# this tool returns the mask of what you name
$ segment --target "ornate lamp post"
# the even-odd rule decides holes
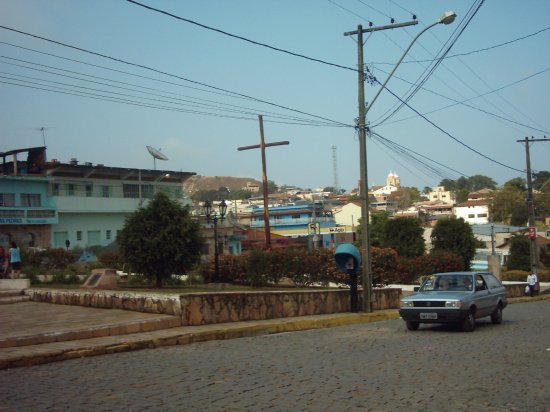
[[[214,224],[214,246],[215,268],[213,282],[219,282],[219,260],[218,237],[217,226],[218,218],[222,223],[227,211],[227,205],[224,199],[219,205],[219,212],[212,212],[212,203],[209,201],[205,201],[203,207],[203,212],[207,219],[208,224],[212,220]]]

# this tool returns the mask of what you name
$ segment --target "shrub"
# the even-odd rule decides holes
[[[529,272],[521,270],[509,270],[501,273],[501,280],[506,281],[518,281],[525,282],[529,273]]]

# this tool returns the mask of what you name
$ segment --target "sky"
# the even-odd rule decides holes
[[[450,9],[458,15],[451,25],[438,24],[424,32],[415,42],[367,114],[370,132],[367,142],[368,186],[384,185],[390,171],[399,175],[402,186],[422,188],[436,186],[443,180],[482,174],[500,184],[517,177],[525,178],[526,154],[521,139],[549,135],[548,97],[550,88],[550,3],[546,0],[424,0],[420,1],[390,0],[140,0],[141,5],[124,0],[0,0],[0,152],[46,144],[48,160],[101,163],[108,166],[193,172],[199,175],[248,177],[262,180],[260,150],[237,151],[238,147],[260,144],[259,118],[262,114],[265,143],[289,140],[289,144],[266,148],[267,178],[277,183],[311,189],[336,185],[348,191],[359,185],[359,143],[355,123],[358,116],[358,36],[343,36],[359,27],[377,27],[417,19],[417,25],[365,33],[363,49],[367,71],[377,80],[365,83],[365,99],[370,102],[415,36]],[[531,166],[534,171],[550,170],[550,145],[547,141],[530,143]],[[161,150],[169,160],[154,162],[145,146]]]

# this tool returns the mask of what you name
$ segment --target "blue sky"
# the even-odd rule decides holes
[[[162,150],[170,160],[156,163],[157,169],[189,171],[205,176],[239,176],[261,179],[260,151],[239,152],[236,148],[259,143],[258,113],[264,116],[265,142],[289,140],[291,145],[267,148],[267,177],[277,183],[312,188],[334,185],[333,144],[336,148],[338,185],[347,190],[357,186],[359,175],[359,145],[353,125],[357,114],[357,74],[352,69],[358,67],[355,38],[342,35],[372,21],[375,26],[389,24],[390,17],[401,23],[417,16],[419,25],[367,34],[363,52],[370,71],[382,83],[415,35],[449,9],[459,15],[453,25],[437,25],[421,35],[387,87],[402,99],[447,41],[463,29],[448,54],[408,103],[414,110],[425,115],[437,128],[405,106],[379,125],[399,101],[385,90],[367,116],[375,133],[367,142],[369,186],[384,184],[389,171],[399,174],[403,186],[435,186],[443,179],[480,174],[492,177],[499,185],[515,177],[525,177],[525,150],[519,139],[549,135],[548,103],[550,70],[550,3],[546,0],[486,0],[465,28],[464,20],[480,2],[468,0],[284,0],[140,1],[186,19],[291,52],[345,67],[336,67],[268,49],[152,11],[123,0],[0,0],[0,25],[170,74],[163,74],[62,46],[4,28],[0,28],[0,123],[2,127],[0,151],[43,145],[40,127],[44,127],[49,157],[65,162],[72,159],[121,167],[154,168],[146,144]],[[531,145],[532,169],[549,170],[550,144],[542,142]],[[366,100],[370,101],[380,86],[366,84]],[[431,168],[402,154],[414,154]],[[389,143],[382,137],[401,146],[401,152]],[[321,118],[326,125],[310,125]]]

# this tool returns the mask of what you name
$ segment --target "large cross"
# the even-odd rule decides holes
[[[264,140],[263,119],[262,115],[259,115],[260,137],[260,145],[255,145],[240,147],[237,149],[241,151],[259,148],[261,150],[262,166],[263,201],[264,203],[263,213],[264,219],[265,246],[266,250],[271,250],[271,239],[269,219],[268,196],[266,166],[265,148],[273,146],[288,145],[290,141],[282,141],[266,144]]]

